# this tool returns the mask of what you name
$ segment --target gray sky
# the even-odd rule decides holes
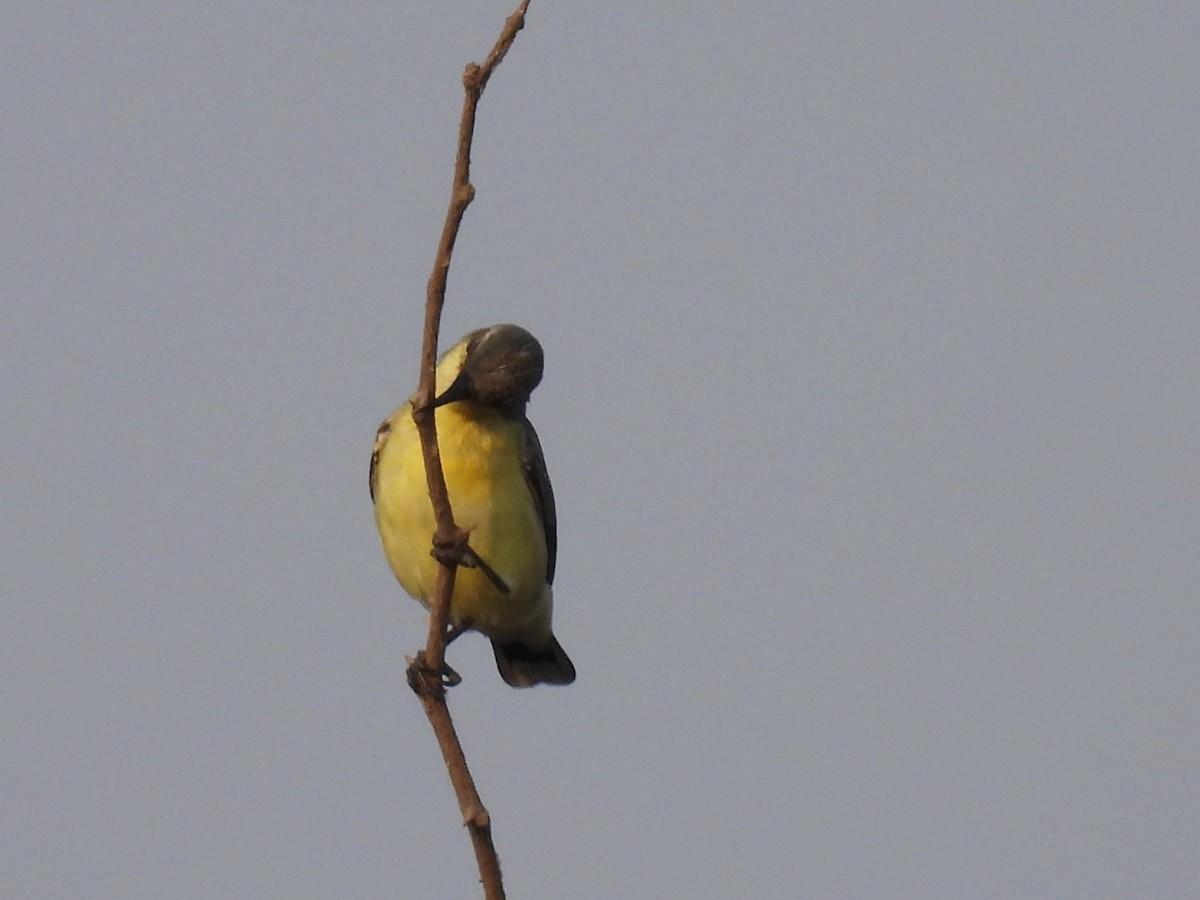
[[[444,336],[504,320],[525,324],[546,346],[547,375],[532,404],[559,500],[556,631],[580,670],[574,687],[513,692],[496,675],[486,641],[468,636],[450,654],[465,679],[451,705],[494,826],[511,897],[1186,897],[1200,880],[1200,780],[1195,726],[1200,653],[1200,115],[1200,8],[1193,4],[534,3],[528,25],[482,101],[470,208],[451,275]],[[0,257],[2,625],[0,629],[0,896],[29,898],[478,897],[473,860],[433,738],[402,673],[426,620],[389,575],[372,522],[365,475],[374,428],[415,386],[424,288],[447,199],[464,63],[486,54],[511,2],[157,4],[131,1],[9,8],[0,27],[4,252]]]

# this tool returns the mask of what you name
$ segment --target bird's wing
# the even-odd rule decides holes
[[[557,544],[555,503],[552,489],[539,439],[533,426],[527,419],[523,419],[524,443],[522,454],[522,462],[526,480],[533,496],[544,528],[547,552],[547,583],[552,583],[555,569]]]
[[[377,431],[370,463],[369,478],[369,485],[371,500],[375,502],[377,494],[380,457],[391,433],[393,420],[396,419],[397,414],[393,414],[380,425]]]

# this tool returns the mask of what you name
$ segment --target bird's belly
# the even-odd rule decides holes
[[[489,637],[507,639],[549,630],[549,591],[546,584],[547,552],[542,522],[524,476],[518,446],[504,434],[461,424],[444,429],[439,415],[443,466],[455,521],[469,533],[469,546],[492,568],[509,589],[505,594],[478,568],[458,567],[449,615],[454,625],[466,623]],[[436,587],[438,563],[427,553],[434,528],[419,443],[413,440],[394,476],[395,484],[384,484],[376,514],[386,519],[388,527],[380,530],[394,536],[385,551],[395,575],[408,593],[429,607]]]

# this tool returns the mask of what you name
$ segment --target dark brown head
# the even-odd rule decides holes
[[[461,400],[466,400],[503,411],[521,411],[541,379],[543,371],[543,352],[539,343],[530,333],[516,325],[501,324],[471,332],[444,356],[445,362],[461,356],[461,367],[448,388],[434,400],[432,406],[437,407]]]

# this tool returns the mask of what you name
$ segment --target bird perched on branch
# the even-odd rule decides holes
[[[553,495],[538,437],[524,412],[531,393],[543,377],[543,349],[534,337],[519,326],[503,324],[470,332],[442,356],[437,365],[434,406],[441,459],[455,521],[469,536],[470,559],[457,573],[448,614],[455,630],[477,630],[491,640],[500,675],[512,687],[572,683],[576,670],[551,631],[552,591],[556,552],[556,521]],[[439,564],[429,552],[435,524],[411,399],[395,411],[379,428],[371,461],[370,488],[385,556],[403,588],[429,609],[433,600]]]

